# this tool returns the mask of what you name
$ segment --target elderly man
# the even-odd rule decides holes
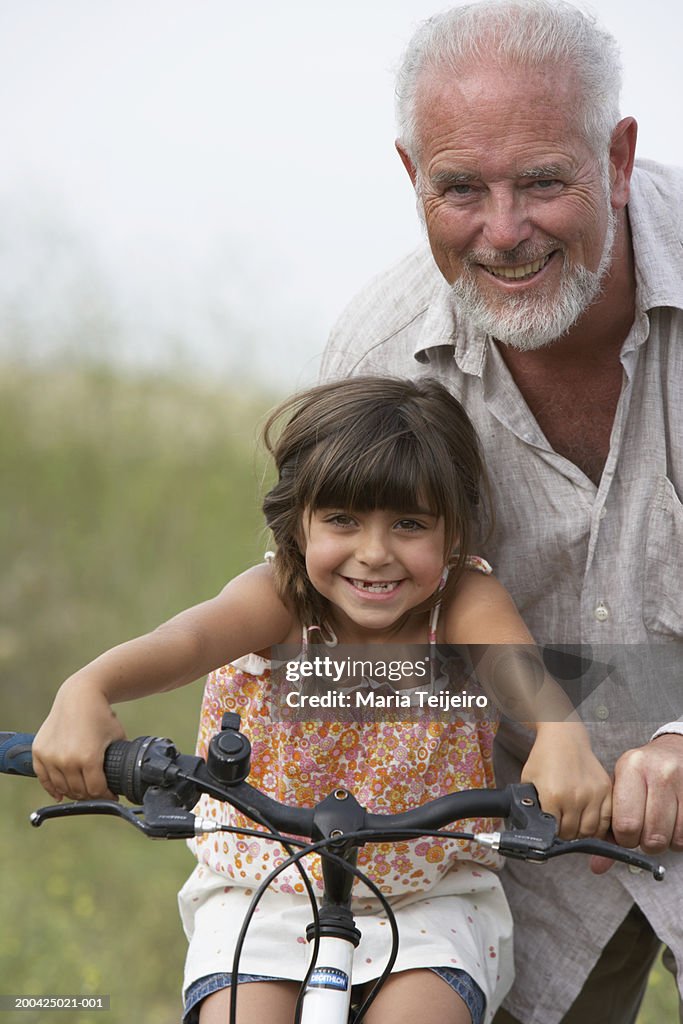
[[[636,123],[619,115],[620,66],[615,41],[573,6],[549,0],[488,0],[431,18],[409,45],[398,79],[399,155],[414,185],[429,244],[378,278],[351,304],[332,334],[322,371],[326,377],[365,372],[437,376],[461,399],[478,428],[492,480],[497,525],[487,554],[541,644],[576,645],[595,662],[605,650],[626,662],[582,703],[596,748],[615,777],[613,831],[618,843],[662,854],[670,872],[661,885],[628,869],[568,857],[544,868],[509,861],[503,875],[515,919],[517,982],[496,1022],[626,1024],[635,1020],[649,969],[662,939],[683,976],[683,851],[683,727],[678,700],[657,700],[661,662],[679,686],[683,673],[683,242],[680,219],[683,174],[646,161],[634,166]],[[502,783],[518,775],[529,738],[509,725],[500,731],[497,770]],[[630,714],[617,713],[644,691],[648,702]]]

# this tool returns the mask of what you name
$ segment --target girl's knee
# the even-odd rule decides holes
[[[266,982],[252,982],[238,986],[237,999],[237,1024],[253,1024],[254,1021],[267,1020],[269,1024],[293,1024],[299,985],[293,982],[270,981]],[[229,1018],[231,989],[228,987],[211,994],[201,1002],[199,1017],[199,1024],[226,1024]]]
[[[464,1000],[440,976],[428,969],[415,969],[392,974],[385,984],[364,1018],[365,1024],[413,1024],[417,1019],[422,1024],[472,1024],[471,1014]],[[365,994],[371,989],[370,984]]]

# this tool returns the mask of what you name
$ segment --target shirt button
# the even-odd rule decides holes
[[[599,519],[603,521],[607,514],[607,509],[603,506],[600,511],[599,514]]]
[[[607,620],[609,616],[609,612],[607,608],[601,600],[596,607],[594,613],[596,620],[603,622]]]
[[[635,875],[641,874],[642,870],[643,869],[636,865],[630,864],[628,867],[629,872]]]
[[[604,721],[608,719],[610,713],[608,708],[604,705],[600,705],[595,708],[595,713],[597,720]]]

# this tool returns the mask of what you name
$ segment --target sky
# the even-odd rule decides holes
[[[348,300],[370,278],[421,242],[412,188],[393,146],[393,69],[416,24],[440,8],[431,0],[354,0],[334,5],[323,0],[263,0],[257,5],[235,0],[0,0],[0,349],[40,359],[56,351],[82,349],[150,368],[178,363],[202,375],[266,381],[269,386],[299,386],[313,380],[328,331]],[[683,166],[683,139],[675,106],[683,93],[682,14],[671,0],[596,0],[588,7],[621,43],[625,74],[622,111],[639,119],[639,154]]]

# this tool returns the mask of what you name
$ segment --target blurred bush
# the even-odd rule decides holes
[[[114,643],[152,627],[176,611],[216,593],[229,578],[261,558],[267,542],[259,509],[264,461],[256,449],[257,425],[268,404],[265,398],[179,379],[125,376],[102,367],[41,370],[4,365],[0,382],[0,476],[3,498],[0,508],[0,730],[35,731],[48,711],[57,686],[71,671]],[[115,819],[52,822],[35,831],[27,824],[29,810],[50,800],[35,781],[0,776],[0,864],[0,991],[4,993],[111,993],[110,1024],[141,1020],[152,1024],[179,1020],[181,974],[185,943],[176,913],[175,894],[194,863],[183,843],[151,843]],[[188,752],[194,747],[202,682],[181,691],[118,707],[129,736],[151,733],[170,735]],[[24,1011],[2,1017],[28,1024],[45,1016]],[[79,1024],[103,1020],[102,1015],[80,1012]]]

